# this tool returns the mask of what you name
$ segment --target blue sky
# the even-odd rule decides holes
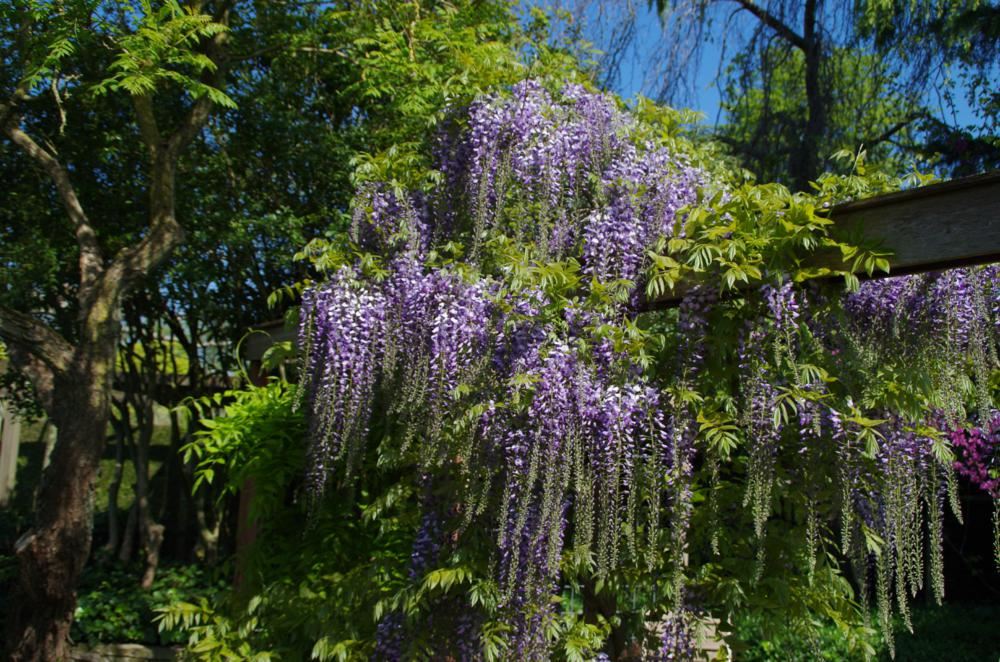
[[[658,15],[641,0],[639,29],[637,35],[635,56],[627,59],[623,63],[620,89],[615,91],[628,99],[642,92],[642,85],[646,72],[643,64],[646,59],[645,55],[652,52],[663,37]],[[684,106],[705,114],[705,123],[714,124],[720,109],[720,96],[714,82],[720,61],[721,51],[716,43],[706,42],[690,96]]]
[[[646,74],[646,64],[664,37],[656,11],[650,8],[645,0],[633,0],[638,14],[637,33],[633,53],[622,62],[620,81],[615,91],[627,99],[641,92],[651,95],[656,91],[642,88]],[[719,92],[714,83],[722,56],[719,42],[705,41],[699,67],[693,78],[689,94],[677,104],[701,112],[704,116],[704,123],[711,126],[721,119]],[[971,125],[977,120],[967,103],[964,90],[960,88],[955,95],[956,108],[953,115],[951,111],[942,111],[943,119],[962,125]],[[528,4],[545,7],[554,4],[572,7],[572,0],[528,0]],[[738,13],[730,27],[738,29],[754,19]],[[938,103],[931,90],[928,94],[928,102],[933,106]],[[729,52],[726,56],[731,57],[733,53]],[[597,16],[590,16],[591,21]],[[609,0],[621,2],[626,0]]]

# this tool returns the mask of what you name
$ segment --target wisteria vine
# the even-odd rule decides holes
[[[722,283],[707,278],[683,298],[679,311],[648,313],[642,326],[643,283],[654,246],[686,236],[683,211],[729,195],[724,184],[699,166],[680,142],[664,140],[614,99],[572,84],[555,91],[529,79],[507,93],[484,97],[446,123],[435,147],[441,184],[433,191],[410,195],[385,184],[359,190],[351,230],[354,253],[302,297],[302,400],[310,421],[309,491],[317,501],[386,452],[419,475],[424,504],[408,578],[415,585],[435,565],[460,556],[467,540],[488,538],[486,563],[497,597],[494,614],[467,609],[449,631],[476,642],[487,618],[499,618],[505,648],[517,660],[549,659],[570,559],[584,559],[589,576],[604,582],[628,566],[663,576],[662,637],[648,648],[657,659],[684,659],[694,653],[685,586],[692,557],[709,558],[722,552],[715,534],[709,549],[694,549],[688,532],[698,491],[709,485],[713,527],[749,519],[757,555],[754,582],[766,569],[765,544],[778,499],[791,493],[802,505],[809,573],[823,548],[851,560],[863,597],[873,579],[882,627],[890,635],[894,610],[908,619],[908,601],[930,576],[935,596],[943,596],[942,524],[959,475],[998,497],[998,415],[994,414],[988,378],[997,364],[998,274],[994,268],[868,281],[850,295],[795,282],[777,268],[760,276],[767,284],[724,298]],[[378,627],[378,659],[404,659],[407,644],[403,613],[384,614]],[[899,369],[901,383],[916,373],[932,385],[930,396],[908,399],[870,376],[877,370]],[[743,511],[723,510],[714,496],[722,480],[741,486]],[[839,545],[829,540],[829,528],[839,529]],[[468,645],[462,660],[481,656]]]

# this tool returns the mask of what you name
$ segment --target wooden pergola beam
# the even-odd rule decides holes
[[[838,230],[859,231],[867,239],[881,242],[886,249],[892,251],[890,276],[1000,261],[1000,170],[986,174],[959,179],[837,206],[830,212]]]
[[[838,238],[860,238],[874,243],[890,253],[890,273],[875,273],[873,277],[895,276],[1000,261],[1000,170],[964,178],[839,205],[831,209],[830,218],[836,222],[831,233]],[[679,303],[688,289],[680,282],[673,290],[649,304],[649,308],[670,307]]]

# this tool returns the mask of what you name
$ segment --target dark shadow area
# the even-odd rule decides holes
[[[949,513],[946,517],[944,543],[945,597],[948,602],[1000,605],[1000,573],[994,560],[993,519],[994,506],[991,499],[984,493],[962,483],[961,492],[962,511],[964,523],[960,523]],[[995,629],[1000,633],[1000,621]]]
[[[991,662],[1000,658],[1000,605],[951,603],[940,607],[927,606],[914,609],[913,618],[914,633],[910,634],[898,626],[896,636],[896,662]],[[890,660],[889,654],[885,652],[880,659]]]

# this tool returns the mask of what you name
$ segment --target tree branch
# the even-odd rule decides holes
[[[166,149],[170,161],[175,162],[180,153],[197,135],[206,124],[214,104],[207,96],[201,96],[193,105],[185,118],[168,139]],[[206,54],[216,65],[215,72],[204,82],[219,88],[224,80],[226,68],[224,64],[225,54],[225,44],[228,38],[228,32],[223,31],[212,37],[205,45]],[[230,12],[233,4],[232,0],[221,3],[213,20],[228,25]],[[199,12],[202,4],[195,1],[194,5]]]
[[[761,22],[772,29],[788,43],[802,51],[806,52],[808,45],[805,38],[797,33],[788,25],[776,16],[754,2],[754,0],[729,0],[738,4],[739,8],[752,14]]]
[[[214,104],[206,95],[196,100],[185,117],[166,139],[162,139],[154,117],[151,98],[147,96],[132,97],[141,134],[151,153],[149,196],[149,231],[139,243],[121,250],[102,275],[96,291],[96,299],[106,303],[87,311],[84,332],[86,336],[93,337],[115,322],[112,312],[118,309],[122,296],[140,280],[157,268],[184,238],[184,230],[176,218],[175,190],[177,163],[183,150],[206,125]],[[213,78],[205,83],[220,86],[225,76],[224,49],[227,33],[220,32],[204,45],[208,55],[217,65]],[[217,20],[226,24],[232,3],[227,1],[221,6]],[[193,10],[201,11],[201,3],[196,0],[192,5]]]
[[[171,135],[166,144],[167,157],[173,161],[175,161],[184,148],[194,139],[205,125],[209,117],[214,104],[204,95],[195,102],[184,119]]]
[[[904,119],[899,121],[892,125],[880,134],[870,139],[864,140],[863,144],[865,148],[869,148],[874,147],[884,142],[888,141],[898,132],[906,128],[915,121],[925,116],[924,112],[919,112],[911,114]]]
[[[17,114],[5,106],[0,113],[7,118],[2,130],[21,150],[41,167],[53,182],[65,210],[73,226],[76,239],[80,252],[79,262],[81,287],[79,295],[81,302],[86,299],[90,289],[101,275],[103,268],[103,260],[96,234],[84,210],[66,169],[54,155],[37,143],[19,127]]]
[[[184,230],[176,220],[172,208],[168,212],[165,208],[158,213],[155,211],[150,230],[139,243],[120,251],[101,279],[101,292],[111,300],[128,290],[138,281],[150,274],[184,238]],[[171,196],[174,182],[170,182]],[[163,202],[154,199],[154,204]]]
[[[196,101],[180,124],[165,141],[163,149],[154,149],[150,177],[150,232],[136,245],[122,250],[117,256],[102,281],[113,286],[123,286],[126,290],[138,279],[146,276],[161,263],[174,248],[183,241],[184,232],[175,215],[176,205],[176,169],[181,152],[194,139],[207,123],[214,105],[206,95]],[[210,50],[214,50],[213,57],[217,62],[221,57],[221,34],[212,40]],[[143,132],[152,135],[153,126],[150,106],[150,116],[140,122],[147,122],[148,126]],[[217,76],[221,79],[223,66],[219,65]]]
[[[30,354],[45,363],[53,372],[60,373],[65,372],[69,366],[74,352],[73,346],[60,335],[35,317],[0,305],[0,337],[11,350],[19,350]]]
[[[151,98],[147,93],[142,95],[133,95],[132,100],[141,136],[149,152],[150,160],[155,160],[161,145],[161,137],[154,113]]]
[[[27,85],[23,82],[17,86],[7,103],[0,103],[0,126],[5,127],[11,122],[16,122],[17,117],[16,112],[18,105],[30,99]]]

